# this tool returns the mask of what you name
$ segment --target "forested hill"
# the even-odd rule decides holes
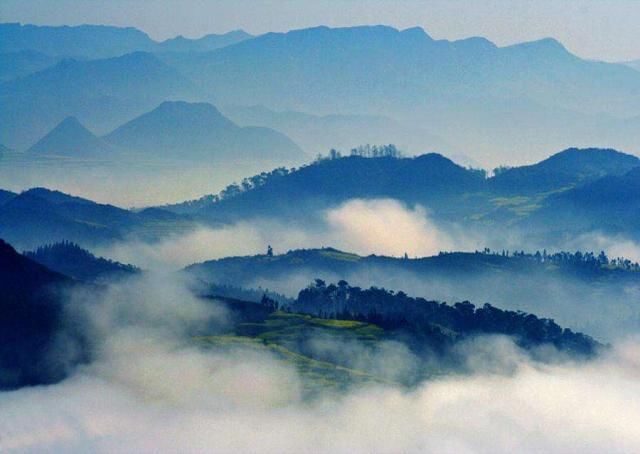
[[[71,347],[75,340],[72,333],[65,330],[63,319],[63,291],[74,284],[73,280],[49,269],[19,254],[8,244],[0,239],[0,390],[28,385],[51,383],[59,380],[65,376],[71,363],[77,360],[82,351],[70,348],[67,355],[52,355],[56,340],[65,341]]]
[[[464,168],[443,156],[433,153],[411,158],[401,158],[393,145],[367,149],[368,154],[363,155],[360,148],[353,150],[351,156],[342,157],[336,152],[307,166],[290,170],[282,168],[245,179],[239,184],[233,184],[217,195],[206,196],[198,200],[165,207],[176,212],[190,214],[204,221],[229,221],[260,217],[278,217],[302,221],[317,216],[325,209],[354,198],[394,198],[409,205],[420,204],[428,208],[436,220],[498,227],[523,221],[537,212],[546,209],[553,209],[553,198],[565,191],[593,184],[599,179],[622,178],[640,166],[640,158],[613,150],[597,149],[567,149],[535,165],[506,169],[497,169],[494,176],[487,178],[483,171]],[[633,229],[633,225],[617,223],[612,216],[616,228],[621,231]],[[632,194],[626,200],[629,204],[640,199],[640,194]]]
[[[192,213],[203,218],[239,218],[244,216],[291,215],[305,211],[306,216],[317,207],[329,206],[353,198],[366,198],[387,197],[415,203],[425,203],[445,209],[447,199],[451,201],[462,194],[480,191],[485,187],[485,172],[462,168],[442,155],[431,153],[413,158],[398,158],[390,155],[371,158],[360,156],[339,157],[319,160],[310,165],[291,170],[281,169],[247,178],[237,185],[231,185],[219,195],[206,197],[198,201],[166,207],[175,211]]]
[[[478,309],[469,301],[460,302],[450,305],[421,298],[413,298],[401,291],[395,292],[377,288],[363,289],[351,286],[345,281],[327,285],[321,280],[316,280],[314,284],[301,291],[291,310],[333,319],[353,319],[376,324],[386,329],[405,330],[435,348],[477,334],[500,334],[514,337],[521,346],[529,348],[545,344],[550,344],[561,350],[582,355],[594,354],[599,344],[589,337],[560,327],[552,320],[539,318],[534,315],[521,312],[505,311],[486,304]]]
[[[343,280],[362,287],[375,286],[398,290],[443,301],[459,301],[490,302],[503,309],[524,311],[551,317],[564,326],[593,335],[600,339],[608,340],[640,331],[640,265],[629,259],[588,252],[504,251],[453,252],[425,258],[399,258],[379,256],[362,256],[330,248],[290,251],[285,254],[224,258],[190,266],[185,270],[210,285],[265,289],[294,298],[302,286],[317,278],[332,282]],[[237,292],[224,292],[228,296],[245,295]],[[273,293],[269,295],[275,299],[286,302]]]
[[[141,271],[132,265],[128,265],[106,259],[101,257],[97,257],[73,242],[64,241],[57,243],[39,247],[33,251],[28,251],[24,253],[25,256],[53,270],[82,281],[98,281],[127,276]]]

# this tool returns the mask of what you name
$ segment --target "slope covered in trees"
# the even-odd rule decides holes
[[[79,341],[74,331],[65,329],[63,317],[64,303],[64,290],[74,284],[72,280],[41,265],[19,254],[6,242],[0,239],[0,389],[9,389],[23,386],[55,382],[64,377],[68,371],[68,366],[82,357],[83,352],[72,348],[56,348],[69,347]]]
[[[538,244],[547,245],[558,239],[554,232],[554,223],[537,222],[535,231],[527,232],[533,224],[527,220],[539,211],[541,220],[568,217],[582,209],[577,202],[560,204],[557,200],[563,200],[589,188],[592,183],[610,187],[594,200],[602,200],[611,191],[624,192],[608,198],[618,200],[611,205],[601,204],[602,212],[600,218],[592,216],[590,225],[576,224],[571,234],[576,235],[606,226],[608,231],[619,233],[634,232],[638,224],[626,221],[629,215],[618,216],[615,203],[634,205],[639,202],[640,193],[635,190],[635,169],[640,168],[640,158],[609,149],[570,149],[562,151],[535,165],[498,170],[488,179],[483,171],[461,167],[445,157],[434,153],[408,158],[401,157],[393,145],[377,147],[362,147],[352,150],[348,157],[332,149],[328,157],[297,169],[280,168],[245,179],[239,184],[232,184],[219,194],[206,196],[198,200],[166,207],[177,212],[190,214],[202,220],[227,222],[242,219],[269,217],[305,222],[322,216],[323,211],[351,199],[393,198],[411,206],[418,204],[427,208],[436,222],[450,221],[471,227],[495,231],[516,225],[539,240]],[[602,184],[595,182],[604,177]],[[590,203],[585,201],[585,210]]]
[[[363,289],[351,286],[345,281],[327,285],[321,279],[300,292],[292,310],[337,319],[354,319],[376,324],[387,329],[408,331],[432,347],[441,348],[443,344],[476,334],[501,334],[514,337],[521,346],[528,348],[545,344],[550,344],[561,350],[583,355],[593,355],[599,344],[587,336],[561,328],[551,319],[540,319],[534,315],[521,312],[504,311],[487,304],[480,308],[467,301],[449,305],[435,301],[428,301],[423,298],[413,298],[401,291],[395,292],[377,288]]]
[[[33,251],[28,251],[23,254],[30,259],[60,273],[85,282],[96,281],[107,281],[114,278],[123,277],[139,272],[138,268],[96,256],[74,243],[66,241],[39,247]]]

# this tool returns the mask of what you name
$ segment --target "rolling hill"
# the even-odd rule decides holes
[[[164,102],[153,110],[142,115],[119,127],[104,137],[104,140],[123,149],[144,153],[157,157],[204,160],[244,160],[248,159],[281,160],[288,162],[296,162],[304,160],[305,156],[297,145],[284,135],[269,128],[255,127],[240,127],[224,116],[210,103]]]
[[[544,207],[534,213],[528,223],[534,227],[553,229],[559,235],[569,236],[574,235],[576,231],[588,232],[593,231],[614,235],[622,235],[640,241],[640,166],[625,173],[605,176],[599,179],[549,197]],[[553,219],[553,223],[549,226],[548,219]]]

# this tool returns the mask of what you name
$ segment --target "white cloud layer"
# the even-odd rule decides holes
[[[405,252],[412,256],[426,256],[454,248],[461,249],[469,247],[473,242],[464,236],[444,231],[431,221],[425,208],[418,206],[411,208],[393,199],[353,199],[323,213],[324,224],[307,227],[288,225],[272,219],[257,219],[217,228],[204,227],[183,235],[170,237],[157,243],[129,240],[108,248],[97,250],[99,254],[127,263],[131,263],[147,268],[167,267],[178,268],[195,262],[235,255],[250,255],[266,252],[267,246],[271,244],[278,253],[292,249],[331,246],[339,249],[364,255],[374,254],[396,256],[402,256]]]
[[[621,343],[599,359],[588,363],[555,362],[545,365],[531,362],[506,339],[480,339],[463,347],[474,372],[466,376],[447,376],[423,383],[410,391],[390,386],[367,386],[340,395],[328,394],[311,401],[301,399],[301,379],[293,368],[270,355],[244,350],[217,352],[198,349],[191,337],[192,331],[226,323],[223,311],[193,298],[181,284],[163,275],[130,280],[112,287],[103,294],[78,294],[74,301],[85,304],[88,329],[98,347],[96,360],[60,384],[0,393],[0,452],[251,452],[280,453],[321,452],[423,452],[456,453],[536,452],[626,453],[640,450],[640,359],[640,342],[636,339]],[[376,367],[401,368],[416,360],[411,354],[390,344],[386,364],[383,355],[375,361]],[[350,345],[345,354],[361,351]]]

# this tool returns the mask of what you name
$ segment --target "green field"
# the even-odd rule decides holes
[[[356,342],[365,347],[375,349],[376,345],[385,338],[385,331],[376,325],[350,320],[336,320],[322,319],[306,315],[278,311],[271,314],[264,321],[256,323],[239,323],[232,332],[221,335],[196,337],[196,340],[208,348],[219,350],[250,349],[271,354],[297,369],[303,381],[305,392],[312,393],[325,389],[343,389],[354,384],[371,383],[394,384],[368,371],[348,367],[337,362],[316,358],[307,352],[305,346],[308,340],[314,338],[328,339],[337,342]]]

